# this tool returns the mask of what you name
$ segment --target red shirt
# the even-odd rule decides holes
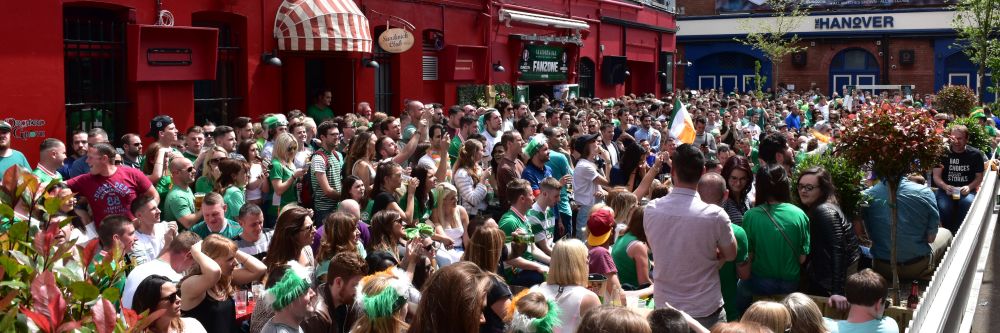
[[[67,183],[73,192],[85,196],[92,210],[95,226],[99,228],[101,222],[107,215],[124,215],[130,219],[134,218],[130,211],[130,205],[135,198],[146,193],[152,185],[146,176],[137,169],[126,167],[118,167],[115,173],[108,177],[91,174],[84,174],[71,179]]]

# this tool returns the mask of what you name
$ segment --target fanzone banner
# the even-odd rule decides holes
[[[800,2],[809,6],[813,9],[831,9],[854,8],[908,7],[933,6],[940,6],[954,4],[956,0],[801,0]],[[716,0],[716,9],[720,12],[737,12],[768,11],[769,9],[766,4],[767,0]]]
[[[525,45],[520,58],[518,69],[521,73],[520,81],[562,81],[566,79],[568,70],[567,54],[563,48],[556,46],[534,45]]]

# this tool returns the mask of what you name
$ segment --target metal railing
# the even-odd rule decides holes
[[[998,211],[998,174],[988,166],[980,190],[931,281],[907,328],[907,332],[935,333],[942,332],[970,332],[985,269],[993,241]]]

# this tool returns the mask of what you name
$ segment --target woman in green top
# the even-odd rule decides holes
[[[805,260],[810,251],[809,222],[807,215],[799,208],[790,202],[790,180],[784,168],[776,164],[766,165],[757,175],[755,181],[757,206],[747,211],[743,218],[743,226],[748,240],[751,265],[751,279],[739,281],[739,287],[743,297],[754,295],[774,295],[795,292],[798,288],[800,273],[800,266]]]
[[[299,149],[298,143],[294,137],[288,133],[281,133],[276,138],[273,150],[269,176],[272,186],[273,193],[271,211],[272,215],[276,217],[280,208],[290,203],[297,202],[298,198],[295,190],[295,186],[298,181],[305,173],[305,169],[295,169],[293,162],[294,155]]]
[[[168,172],[169,170],[168,164],[170,159],[174,157],[172,153],[172,149],[163,149],[159,143],[154,142],[147,149],[142,167],[142,171],[151,182],[161,198],[164,198],[171,187],[171,178]]]
[[[246,201],[245,192],[245,188],[249,180],[247,163],[233,159],[223,159],[218,165],[220,175],[215,191],[222,194],[223,200],[226,205],[225,218],[236,221],[240,210]]]
[[[650,272],[651,262],[649,258],[650,251],[646,242],[646,237],[643,226],[644,206],[635,206],[632,210],[625,232],[614,244],[611,252],[614,263],[617,268],[620,281],[625,290],[638,290],[651,286]]]
[[[419,183],[414,194],[413,220],[412,218],[413,223],[425,223],[430,216],[431,211],[430,202],[430,193],[436,184],[436,177],[431,171],[424,166],[417,166],[411,170],[411,177],[417,179]],[[404,197],[397,201],[401,209],[406,210],[408,198]]]
[[[227,159],[228,154],[223,148],[216,146],[200,154],[202,155],[198,158],[202,161],[202,176],[197,179],[195,183],[194,192],[203,194],[211,192],[215,190],[217,180],[220,174],[218,167],[220,161]]]

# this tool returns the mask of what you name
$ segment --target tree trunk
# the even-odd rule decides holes
[[[901,299],[898,268],[897,263],[897,230],[898,220],[897,193],[901,177],[894,177],[887,181],[889,196],[890,218],[890,262],[892,274],[892,287],[896,294],[893,298],[893,305],[899,305]]]
[[[779,82],[778,77],[779,73],[780,61],[775,61],[777,60],[772,59],[773,72],[773,76],[771,80],[772,94],[772,96],[777,96],[778,82]]]

